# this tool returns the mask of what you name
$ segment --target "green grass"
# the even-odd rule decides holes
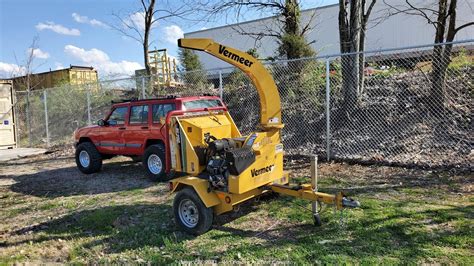
[[[344,211],[345,225],[339,224],[340,213],[327,208],[322,214],[324,225],[318,228],[312,226],[311,214],[297,205],[307,205],[303,200],[284,198],[260,203],[256,211],[238,218],[230,225],[222,225],[202,236],[195,238],[175,231],[171,218],[169,202],[162,206],[149,205],[108,207],[84,212],[63,219],[46,231],[46,235],[87,239],[78,243],[72,251],[71,260],[81,262],[85,259],[95,261],[96,254],[105,251],[111,254],[119,254],[128,260],[135,257],[158,263],[167,263],[178,260],[210,260],[227,261],[242,260],[246,262],[269,261],[289,261],[297,263],[362,263],[377,264],[434,262],[472,264],[473,260],[470,251],[473,246],[471,216],[474,211],[473,206],[451,205],[436,203],[429,204],[398,201],[382,201],[368,197],[362,197],[362,209]],[[277,229],[278,235],[290,232],[291,237],[279,237],[273,241],[262,240],[247,226],[252,224],[252,219],[256,214],[268,216],[269,221],[279,220],[283,227]],[[119,260],[113,256],[106,256],[96,262],[115,262]],[[62,226],[69,221],[74,221],[72,227]]]
[[[314,227],[309,202],[282,196],[277,198],[267,197],[258,202],[243,205],[238,212],[217,217],[212,230],[199,237],[190,236],[179,231],[174,224],[172,212],[172,199],[158,195],[156,191],[163,191],[166,184],[94,195],[81,195],[35,200],[17,209],[8,209],[7,227],[19,229],[14,223],[16,218],[31,219],[27,224],[36,224],[31,233],[18,232],[11,235],[5,242],[0,253],[0,264],[31,261],[79,263],[140,263],[149,262],[159,264],[196,261],[259,263],[285,262],[300,264],[409,264],[431,263],[474,265],[472,253],[474,245],[473,230],[474,198],[471,194],[453,193],[464,186],[447,174],[434,176],[427,172],[423,177],[425,181],[436,177],[436,185],[402,185],[386,189],[359,191],[354,195],[361,203],[361,208],[344,211],[341,225],[341,213],[330,207],[322,208],[323,227]],[[371,178],[354,183],[336,175],[320,179],[320,190],[334,192],[342,188],[364,186],[371,188]],[[8,194],[9,202],[16,196],[24,195]]]

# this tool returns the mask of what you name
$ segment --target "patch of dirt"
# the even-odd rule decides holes
[[[430,187],[436,189],[442,189],[459,195],[471,193],[474,185],[474,174],[458,169],[452,169],[448,171],[440,170],[409,169],[400,167],[396,167],[375,165],[370,166],[364,165],[344,163],[337,163],[333,161],[329,163],[320,163],[318,169],[318,175],[320,179],[331,178],[348,190],[353,190],[353,192],[374,192],[391,189],[410,188],[423,188]],[[285,161],[285,168],[291,171],[291,177],[303,177],[310,178],[310,157],[302,156],[288,156]]]
[[[186,238],[172,226],[171,215],[170,198],[167,192],[167,184],[149,182],[141,164],[132,162],[129,158],[119,157],[106,161],[101,172],[90,175],[85,175],[78,171],[71,153],[63,150],[31,158],[26,158],[9,163],[0,165],[0,218],[3,222],[0,226],[0,258],[15,256],[26,256],[30,261],[67,262],[74,247],[90,238],[103,238],[81,230],[75,235],[67,235],[69,231],[65,229],[56,235],[54,229],[60,225],[67,228],[79,226],[81,217],[89,217],[94,223],[96,214],[111,215],[110,219],[97,224],[100,228],[110,226],[114,232],[119,233],[139,224],[145,230],[143,219],[150,219],[163,224],[158,230],[165,230],[181,241]],[[359,193],[382,199],[386,197],[408,197],[402,190],[433,189],[448,193],[457,198],[469,197],[474,179],[473,174],[453,171],[438,171],[382,166],[367,166],[333,162],[319,164],[318,173],[326,191],[330,192],[343,189],[355,196]],[[251,201],[242,205],[237,211],[216,217],[214,224],[214,228],[227,234],[238,236],[245,240],[234,243],[227,243],[215,248],[223,251],[249,243],[276,243],[282,239],[287,240],[297,239],[297,235],[313,225],[272,217],[257,203]],[[310,166],[308,158],[290,156],[285,159],[285,168],[292,171],[291,176],[309,182]],[[114,254],[109,253],[108,245],[113,245],[115,240],[112,235],[109,239],[102,240],[101,244],[91,247],[91,254],[98,252],[105,256],[123,256],[121,252],[112,249]],[[186,245],[192,246],[204,240],[198,238],[186,240]],[[213,238],[203,238],[212,246]],[[273,199],[262,197],[262,203]],[[433,192],[434,196],[446,196]],[[149,216],[152,209],[155,216]],[[141,243],[135,243],[137,250]],[[426,221],[428,228],[430,223]]]
[[[21,159],[9,164],[1,164],[0,181],[0,205],[2,209],[2,225],[0,229],[1,234],[24,227],[28,227],[46,220],[54,219],[75,210],[106,205],[111,203],[118,204],[127,203],[131,200],[139,200],[143,202],[155,202],[166,199],[166,186],[160,186],[148,180],[141,163],[134,163],[131,159],[124,157],[117,157],[105,162],[101,172],[89,175],[84,175],[77,169],[73,158],[63,152],[54,152],[49,154]],[[134,194],[130,192],[136,189],[145,189],[143,193]]]

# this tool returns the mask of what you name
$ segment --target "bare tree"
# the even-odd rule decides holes
[[[144,63],[147,75],[151,75],[151,68],[148,55],[149,48],[152,43],[150,40],[152,30],[159,20],[165,20],[175,18],[187,19],[186,15],[190,14],[199,1],[194,1],[193,4],[186,1],[181,1],[179,5],[170,4],[169,1],[163,0],[163,1],[149,0],[138,0],[140,4],[139,9],[124,15],[114,13],[113,15],[119,23],[115,25],[110,26],[125,36],[137,41],[142,45]],[[159,8],[155,7],[158,3]]]
[[[364,81],[365,77],[364,73],[365,61],[365,56],[363,52],[365,51],[365,43],[368,21],[369,23],[369,18],[375,5],[377,1],[378,0],[371,0],[370,3],[366,9],[366,0],[362,0],[362,4],[363,12],[361,20],[361,27],[359,45],[359,91],[361,94],[364,90]]]
[[[25,108],[26,116],[26,120],[28,132],[28,138],[29,146],[33,145],[32,144],[32,140],[31,138],[32,134],[30,102],[31,91],[42,82],[32,74],[38,66],[39,66],[35,64],[35,51],[38,47],[39,37],[35,36],[32,41],[27,51],[26,57],[23,63],[19,64],[16,58],[20,73],[15,73],[19,75],[24,75],[23,77],[19,77],[15,84],[17,90],[19,87],[26,90],[26,104]]]
[[[433,49],[432,62],[430,104],[433,109],[434,113],[443,113],[439,111],[444,109],[445,89],[445,83],[447,68],[451,61],[451,57],[454,38],[459,31],[467,27],[474,25],[474,20],[458,26],[456,24],[457,8],[458,0],[438,0],[437,4],[433,1],[424,1],[415,3],[415,1],[405,0],[405,4],[396,6],[384,0],[385,4],[390,7],[391,11],[389,15],[405,14],[419,16],[425,19],[428,24],[432,25],[435,29],[435,33],[434,44],[449,43],[445,45],[435,45]]]
[[[265,37],[275,37],[278,41],[279,47],[277,52],[278,56],[288,59],[292,59],[313,56],[315,53],[310,44],[315,41],[308,42],[305,37],[307,33],[312,30],[312,26],[315,16],[315,11],[305,26],[301,26],[301,16],[300,7],[301,5],[299,0],[222,0],[210,4],[209,14],[212,16],[221,16],[224,14],[228,17],[234,18],[238,20],[248,11],[253,11],[260,12],[264,15],[275,15],[278,24],[277,29],[271,27],[274,25],[266,25],[263,29],[249,30],[237,25],[233,27],[239,34],[253,37],[256,42]]]
[[[339,14],[338,18],[339,26],[340,48],[340,53],[351,53],[348,55],[343,55],[341,59],[342,69],[342,82],[345,105],[346,109],[351,109],[355,106],[357,95],[360,95],[363,90],[364,82],[364,71],[365,59],[363,52],[365,48],[365,42],[367,26],[370,15],[377,0],[371,0],[367,7],[367,0],[339,0]]]

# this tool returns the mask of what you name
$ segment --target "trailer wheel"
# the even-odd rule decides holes
[[[211,228],[213,220],[213,212],[212,208],[206,207],[193,188],[188,187],[183,189],[178,192],[174,199],[173,208],[175,220],[179,228],[188,233],[194,235],[200,235],[206,232]]]
[[[77,146],[75,154],[75,158],[76,164],[78,168],[82,173],[87,174],[91,174],[100,171],[102,164],[102,158],[100,154],[97,150],[95,146],[90,142],[83,142]]]

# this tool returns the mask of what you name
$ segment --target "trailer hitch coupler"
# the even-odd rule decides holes
[[[352,208],[356,208],[360,207],[360,205],[359,201],[349,198],[343,197],[342,200],[342,205],[343,207]]]

